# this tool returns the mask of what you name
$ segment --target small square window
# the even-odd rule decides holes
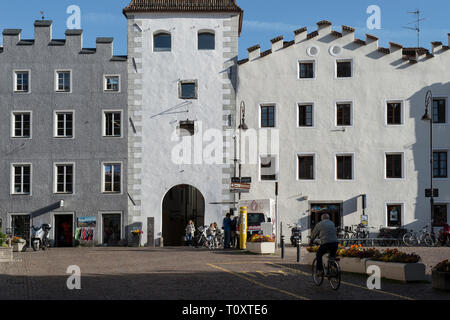
[[[29,92],[29,89],[30,75],[29,71],[16,71],[15,74],[15,92]]]
[[[104,112],[104,131],[103,135],[106,137],[121,137],[121,121],[122,115],[121,111],[106,111],[108,112]]]
[[[314,156],[312,155],[299,155],[298,158],[298,171],[299,175],[298,179],[301,180],[314,180]]]
[[[69,71],[57,71],[56,74],[56,91],[59,92],[70,92],[71,90],[71,72]]]
[[[307,61],[303,62],[300,62],[299,65],[299,75],[300,79],[310,79],[315,77],[314,72],[314,62],[312,61]]]
[[[393,179],[399,179],[403,178],[403,158],[402,154],[386,154],[386,178]]]
[[[299,124],[298,122],[299,127],[312,127],[313,125],[313,105],[300,105],[298,106],[299,110]]]
[[[153,38],[154,40],[154,52],[170,52],[171,50],[171,34],[166,32],[161,32],[156,34],[155,34]]]
[[[352,77],[352,62],[350,61],[337,61],[336,64],[336,72],[337,78],[347,78]]]
[[[181,81],[179,84],[179,98],[182,99],[197,99],[198,88],[197,81]]]
[[[353,178],[353,157],[350,155],[337,155],[336,158],[337,169],[336,176],[338,180],[352,180]]]
[[[119,83],[119,76],[105,76],[105,91],[110,92],[119,92],[120,88]]]
[[[55,137],[60,138],[72,138],[73,136],[74,126],[73,119],[74,121],[74,116],[73,112],[56,112],[55,115]]]
[[[214,33],[208,32],[202,32],[198,34],[198,50],[214,50],[215,48],[215,37]]]
[[[261,123],[261,128],[274,128],[275,126],[275,106],[273,105],[265,105],[267,106],[262,106],[260,107]]]
[[[13,113],[13,121],[12,126],[13,124],[12,137],[15,138],[31,138],[31,113],[27,112],[16,112],[18,113]]]
[[[387,124],[390,125],[401,125],[402,123],[402,103],[398,102],[388,102],[387,105]]]
[[[339,126],[351,126],[352,124],[352,105],[349,103],[338,103],[336,106],[336,125]]]

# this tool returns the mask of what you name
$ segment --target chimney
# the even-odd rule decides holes
[[[8,48],[12,48],[16,46],[16,44],[20,41],[21,35],[21,29],[5,29],[3,32],[3,44],[4,50],[8,50]]]
[[[331,29],[332,23],[326,20],[322,20],[317,23],[318,29],[319,36],[320,35],[325,35],[330,33],[331,31]]]
[[[36,20],[34,24],[35,30],[35,43],[38,44],[43,44],[48,45],[52,38],[52,21],[50,20]]]
[[[298,43],[302,41],[306,40],[307,32],[307,28],[305,27],[298,29],[294,31],[295,37],[295,43]]]
[[[355,29],[351,27],[343,25],[342,26],[342,36],[344,37],[349,36],[347,37],[351,37],[351,41],[354,41],[354,37]]]
[[[450,46],[450,33],[448,33],[448,42],[447,46]]]
[[[97,50],[96,53],[99,54],[104,55],[107,57],[112,57],[113,55],[113,38],[97,38],[96,41],[97,45],[96,46]]]
[[[272,46],[272,53],[279,50],[283,48],[284,44],[284,40],[283,42],[284,37],[283,36],[279,36],[271,40]]]
[[[249,58],[250,61],[254,60],[260,57],[260,46],[259,44],[252,47],[248,48]]]
[[[431,43],[432,45],[432,54],[434,54],[438,51],[441,50],[443,45],[442,42],[441,42],[436,41]]]
[[[394,58],[397,59],[401,59],[403,55],[403,46],[399,44],[393,42],[389,42],[389,50],[390,54],[394,55]]]
[[[66,36],[66,45],[74,49],[72,50],[81,51],[83,44],[83,40],[82,35],[83,31],[81,30],[72,29],[70,30],[66,30],[65,34]]]
[[[366,45],[375,46],[373,47],[378,48],[378,37],[368,34],[366,34]]]

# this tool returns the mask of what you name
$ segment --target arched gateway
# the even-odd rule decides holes
[[[196,227],[204,225],[205,207],[205,201],[203,196],[199,190],[192,186],[188,185],[178,185],[168,191],[164,198],[162,208],[162,232],[165,246],[180,246],[184,244],[185,228],[189,220],[193,220]]]

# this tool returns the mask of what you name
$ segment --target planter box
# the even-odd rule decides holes
[[[13,244],[13,251],[16,252],[22,252],[26,244],[26,242],[22,242],[24,243],[17,243]]]
[[[275,253],[275,243],[273,242],[247,242],[246,247],[247,250],[253,253],[264,254],[271,254]]]
[[[450,291],[450,273],[434,271],[432,271],[432,287],[436,289],[444,290],[445,291]]]
[[[367,267],[374,265],[379,267],[381,271],[381,277],[383,278],[402,281],[404,282],[415,281],[425,281],[425,265],[421,263],[404,263],[384,262],[378,261],[368,260],[366,264]]]
[[[8,262],[13,260],[13,248],[11,247],[0,247],[0,262]]]

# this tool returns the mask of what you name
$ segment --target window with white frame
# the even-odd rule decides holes
[[[336,104],[336,126],[351,126],[353,125],[352,120],[353,116],[352,115],[353,112],[352,107],[352,103],[348,102],[342,103],[340,102]]]
[[[104,111],[104,117],[103,115],[104,121],[104,136],[107,137],[121,137],[121,122],[122,112],[120,111]]]
[[[266,155],[260,157],[260,177],[261,181],[275,181],[278,179],[277,168],[278,165],[277,160],[277,156],[275,155]]]
[[[433,151],[433,174],[434,178],[447,178],[448,176],[448,151],[444,150],[442,151]]]
[[[120,193],[121,191],[121,164],[119,163],[105,163],[107,164],[103,164],[103,192],[106,193]]]
[[[353,74],[352,65],[352,61],[350,60],[337,60],[336,63],[336,77],[339,78],[351,78]]]
[[[399,125],[403,124],[403,106],[402,102],[398,101],[388,101],[387,104],[387,110],[386,108],[387,113],[386,117],[387,125]]]
[[[74,176],[74,164],[55,164],[55,193],[73,194]]]
[[[314,170],[315,172],[314,163],[314,155],[310,154],[299,154],[298,157],[298,179],[301,180],[313,180],[315,179]]]
[[[260,124],[261,128],[274,128],[276,125],[276,106],[274,105],[261,105],[260,108]]]
[[[385,158],[386,156],[386,178],[389,179],[400,179],[404,177],[403,170],[403,154],[401,153],[386,153]]]
[[[403,207],[402,204],[388,204],[386,205],[387,215],[387,226],[390,227],[401,227],[402,225],[402,211]]]
[[[311,104],[299,104],[298,107],[298,126],[301,127],[312,127],[313,125],[313,105]]]
[[[62,112],[55,112],[55,137],[60,138],[71,138],[73,137],[74,129],[74,122],[73,124],[74,116],[74,112],[64,111]]]
[[[299,61],[299,78],[302,79],[314,79],[315,77],[315,61],[313,60],[310,60],[306,61]]]
[[[214,50],[215,48],[215,35],[213,32],[209,31],[202,31],[198,33],[198,50]]]
[[[107,92],[119,92],[120,90],[120,77],[117,75],[106,75],[105,78],[105,86],[104,90]]]
[[[15,92],[29,92],[30,78],[30,72],[28,71],[15,71],[15,84],[14,88]]]
[[[56,91],[61,92],[70,92],[71,90],[71,71],[65,70],[61,71],[56,71]]]
[[[155,34],[154,33],[153,40],[154,52],[170,52],[171,50],[171,33],[162,31]]]
[[[12,133],[12,137],[15,138],[31,138],[31,113],[29,112],[14,112],[12,116],[13,117],[12,122],[13,128]]]
[[[349,154],[343,154],[341,155],[336,155],[336,176],[337,180],[352,180],[354,179],[353,174],[353,155]]]
[[[31,164],[13,164],[12,169],[12,173],[13,187],[12,194],[27,195],[31,194]]]
[[[446,122],[446,108],[447,100],[444,98],[437,98],[433,99],[433,112],[432,110],[433,116],[433,123],[441,124],[445,124]]]

